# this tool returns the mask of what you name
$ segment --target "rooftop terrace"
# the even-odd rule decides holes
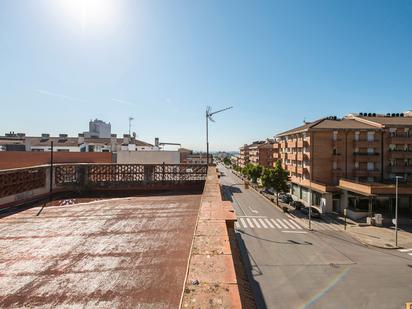
[[[47,207],[37,217],[38,207],[34,208],[0,219],[0,308],[7,308],[73,306],[83,307],[114,308],[120,305],[134,307],[147,305],[151,308],[165,307],[178,308],[186,271],[186,267],[200,202],[200,195],[136,197],[105,200],[68,206]]]

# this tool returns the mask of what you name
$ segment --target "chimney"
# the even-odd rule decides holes
[[[79,133],[78,136],[78,144],[80,145],[84,143],[85,141],[84,135],[83,133]]]
[[[130,135],[128,134],[123,134],[123,144],[129,144],[130,140]]]
[[[157,136],[155,139],[155,146],[158,147],[159,147],[159,139]]]
[[[111,150],[112,152],[116,152],[117,150],[116,151],[117,145],[117,134],[111,134],[111,139],[110,137],[111,145]]]

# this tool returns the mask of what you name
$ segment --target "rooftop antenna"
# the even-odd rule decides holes
[[[215,120],[211,117],[216,114],[233,108],[233,106],[228,107],[214,112],[212,112],[212,110],[211,106],[207,106],[206,113],[206,134],[207,152],[207,165],[211,164],[210,163],[209,152],[209,148],[208,129],[208,122],[209,120],[213,122],[215,122]]]
[[[129,117],[129,138],[131,135],[131,122],[135,119],[133,117]]]

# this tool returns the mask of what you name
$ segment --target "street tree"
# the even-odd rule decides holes
[[[279,193],[286,193],[288,190],[288,186],[289,176],[288,172],[284,169],[278,160],[274,168],[269,168],[264,170],[261,177],[262,183],[266,188],[271,188],[275,190],[276,194],[276,202],[279,206]]]
[[[262,174],[263,170],[263,168],[261,165],[257,164],[256,165],[252,164],[251,165],[248,170],[248,174],[252,182],[252,183],[256,183],[258,178],[260,178]]]

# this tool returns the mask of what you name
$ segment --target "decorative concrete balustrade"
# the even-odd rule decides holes
[[[207,174],[207,166],[194,164],[72,164],[59,164],[52,167],[48,165],[8,170],[0,170],[0,207],[8,207],[43,199],[55,195],[66,193],[76,195],[90,192],[121,191],[132,193],[136,191],[185,189],[202,188]]]

